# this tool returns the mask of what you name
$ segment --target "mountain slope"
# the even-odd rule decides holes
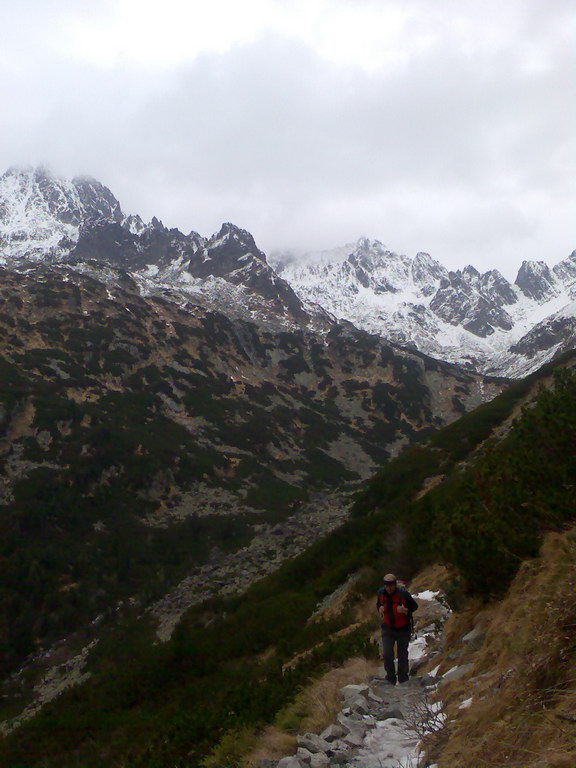
[[[461,579],[453,579],[450,591],[455,600],[465,576],[469,589],[486,597],[495,589],[502,593],[525,557],[536,556],[543,530],[568,523],[574,512],[574,453],[563,448],[573,443],[575,431],[575,355],[565,358],[553,386],[535,399],[538,385],[552,378],[553,366],[461,420],[469,426],[453,425],[434,436],[423,450],[431,459],[414,483],[414,450],[390,464],[390,479],[395,478],[393,493],[376,499],[371,512],[351,521],[239,597],[215,600],[191,610],[168,645],[153,645],[144,620],[128,624],[93,653],[89,668],[96,678],[65,695],[47,711],[5,740],[2,754],[7,764],[96,766],[103,758],[146,767],[198,765],[221,737],[238,738],[244,730],[258,729],[292,700],[308,677],[359,653],[374,654],[367,640],[374,623],[362,622],[351,628],[352,605],[338,615],[311,622],[320,600],[330,594],[353,573],[365,568],[355,587],[356,598],[371,596],[384,571],[393,568],[408,576],[437,556],[453,562],[454,546],[464,554],[457,564]],[[447,479],[433,488],[428,481],[437,476],[436,460],[444,471]],[[465,510],[479,501],[483,502],[466,527]],[[514,425],[511,419],[521,403],[531,403]],[[546,675],[536,679],[535,690],[546,693]],[[475,493],[459,493],[471,480],[477,485]],[[570,635],[558,650],[570,653]],[[524,577],[535,570],[529,565],[523,569]]]
[[[101,220],[120,222],[124,218],[119,203],[108,189],[94,179],[81,176],[70,181],[57,178],[44,168],[12,168],[0,177],[0,260],[7,261],[26,259],[59,259],[66,255],[77,240],[82,226]]]
[[[294,512],[313,493],[325,494],[337,488],[351,487],[412,440],[457,418],[463,412],[499,392],[504,382],[483,378],[390,345],[351,326],[333,324],[327,333],[266,328],[190,303],[183,307],[166,294],[143,295],[131,275],[97,264],[83,263],[83,272],[70,266],[38,264],[23,271],[3,269],[0,274],[1,381],[0,386],[0,519],[3,556],[9,575],[2,597],[2,610],[14,620],[3,623],[4,660],[10,665],[130,596],[145,601],[158,597],[196,565],[206,561],[213,549],[236,550]],[[321,514],[315,527],[319,537],[324,532]]]

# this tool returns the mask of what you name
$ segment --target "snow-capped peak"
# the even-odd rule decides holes
[[[513,286],[495,269],[481,274],[473,265],[451,272],[423,250],[412,257],[394,252],[378,240],[362,237],[354,244],[310,254],[299,260],[293,252],[274,256],[275,272],[249,232],[227,222],[209,239],[167,228],[156,218],[146,225],[139,216],[124,216],[114,195],[97,180],[84,176],[65,181],[44,168],[11,168],[0,177],[0,262],[16,264],[32,259],[54,261],[69,259],[76,265],[90,260],[133,272],[143,283],[209,296],[218,305],[220,294],[226,307],[232,295],[251,312],[254,305],[266,308],[262,311],[305,323],[310,321],[311,313],[325,311],[390,340],[452,362],[515,375],[537,365],[541,354],[554,354],[572,343],[574,305],[566,306],[576,299],[576,250],[551,269],[543,262],[523,262]],[[510,357],[515,355],[513,367],[507,367]]]
[[[41,166],[36,168],[28,167],[22,168],[12,167],[0,177],[0,257],[5,260],[57,258],[67,253],[77,240],[80,229],[87,221],[104,219],[112,221],[120,221],[124,218],[119,203],[109,190],[94,179],[83,177],[67,180],[58,178],[45,168]]]
[[[484,368],[511,345],[521,339],[533,326],[560,309],[570,300],[570,291],[576,292],[576,252],[562,262],[552,272],[544,263],[524,262],[514,286],[496,269],[481,273],[471,264],[458,271],[449,271],[427,253],[420,252],[413,258],[392,252],[379,242],[362,238],[345,261],[317,264],[295,263],[287,265],[282,273],[301,298],[320,305],[337,317],[347,319],[359,327],[440,358]],[[505,358],[500,357],[500,372],[506,373]]]
[[[540,303],[548,300],[559,292],[555,277],[546,263],[542,261],[523,261],[517,276],[515,283],[524,295],[535,300]]]

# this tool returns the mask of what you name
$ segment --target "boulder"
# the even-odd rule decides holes
[[[337,753],[344,752],[349,752],[349,746],[343,740],[339,740],[332,743],[330,749],[326,751],[329,757],[330,757]]]
[[[373,690],[370,690],[367,695],[368,700],[373,701],[378,703],[382,703],[383,702],[383,698],[375,693]]]
[[[364,740],[362,736],[358,733],[351,731],[343,737],[343,741],[348,745],[352,747],[359,747],[364,744]]]
[[[301,762],[294,756],[289,756],[281,759],[277,764],[277,768],[304,768]]]
[[[360,720],[347,717],[341,713],[338,713],[337,719],[340,724],[345,730],[347,732],[352,732],[361,734],[361,736],[364,736],[367,729],[362,720]]]
[[[342,737],[346,732],[345,728],[341,725],[331,724],[320,734],[320,738],[321,738],[330,743]]]
[[[439,685],[442,685],[451,681],[460,679],[470,672],[473,666],[472,664],[464,664],[459,666],[458,666],[451,669],[443,675]]]
[[[400,709],[390,709],[381,713],[380,716],[381,720],[394,719],[401,720],[405,720],[404,715]]]
[[[330,764],[330,759],[326,754],[322,753],[318,753],[311,756],[310,768],[327,768]]]
[[[368,691],[370,687],[366,684],[359,684],[355,685],[351,684],[343,687],[340,691],[341,697],[345,700],[354,698],[359,695],[365,695]]]
[[[297,736],[297,740],[298,746],[303,748],[313,754],[325,751],[330,748],[330,743],[326,741],[316,734],[306,733],[306,734]]]
[[[427,655],[423,655],[420,659],[416,660],[411,663],[410,672],[412,676],[416,674],[416,672],[426,665],[430,661],[430,657]]]
[[[462,637],[462,642],[469,644],[471,647],[478,648],[482,645],[485,639],[486,633],[481,627],[477,626],[471,631]]]
[[[306,765],[310,765],[311,760],[313,753],[307,749],[302,747],[298,747],[296,754],[296,758]]]
[[[357,695],[356,697],[347,701],[348,707],[351,711],[361,715],[366,715],[370,713],[370,707],[369,703],[365,697],[361,695]]]

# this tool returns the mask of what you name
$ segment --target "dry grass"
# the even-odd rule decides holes
[[[576,765],[576,570],[576,529],[563,534],[550,534],[543,545],[540,558],[524,563],[504,600],[480,611],[473,607],[450,620],[445,639],[446,651],[464,651],[457,661],[445,660],[441,672],[456,663],[473,663],[472,672],[463,679],[446,684],[441,691],[451,723],[446,742],[435,758],[441,768],[572,768]],[[461,635],[480,622],[487,637],[478,651],[461,644]],[[472,707],[459,710],[459,703],[473,696]]]
[[[262,759],[279,759],[284,756],[295,752],[295,734],[308,732],[319,733],[335,720],[336,715],[341,709],[340,689],[349,684],[358,684],[367,682],[377,673],[378,665],[363,658],[349,659],[343,666],[329,671],[320,678],[314,681],[298,695],[295,701],[281,712],[277,717],[275,726],[267,728],[259,735],[253,748],[244,759],[243,764],[247,768],[255,768]]]
[[[442,589],[444,584],[450,577],[450,571],[443,565],[436,564],[428,567],[422,571],[412,580],[408,586],[409,591],[414,594],[427,590],[437,591]]]
[[[250,751],[243,759],[243,765],[247,768],[258,768],[263,760],[274,760],[278,761],[284,757],[295,753],[297,748],[296,736],[289,734],[275,726],[269,726],[255,737],[255,743]]]

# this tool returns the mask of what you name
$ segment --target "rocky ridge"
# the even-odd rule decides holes
[[[31,262],[64,262],[79,270],[87,262],[99,263],[140,275],[151,289],[164,290],[175,287],[185,292],[206,294],[214,308],[226,308],[229,290],[234,292],[233,305],[237,303],[260,316],[275,315],[286,323],[310,319],[293,290],[268,264],[264,253],[258,249],[250,233],[228,223],[209,239],[194,232],[187,234],[166,227],[155,217],[146,225],[138,215],[125,216],[118,201],[108,189],[94,179],[82,177],[69,180],[58,179],[45,168],[13,169],[0,176],[0,263],[15,268],[24,267]]]
[[[551,269],[543,262],[523,262],[513,285],[495,269],[482,274],[472,266],[451,272],[424,251],[412,257],[394,253],[377,240],[360,239],[357,244],[323,253],[321,259],[300,260],[288,253],[276,255],[271,265],[248,232],[228,223],[210,238],[166,228],[156,217],[147,225],[136,215],[126,216],[111,191],[91,178],[60,180],[43,168],[11,169],[0,178],[0,263],[15,266],[32,260],[67,261],[79,270],[89,260],[132,272],[144,291],[171,291],[185,303],[187,297],[225,312],[241,313],[260,323],[274,317],[276,323],[326,326],[335,315],[397,344],[492,375],[524,376],[573,345],[571,304],[576,297],[576,251]],[[553,326],[558,336],[545,332]]]
[[[551,269],[543,262],[523,262],[513,285],[496,269],[482,274],[472,266],[450,272],[428,254],[419,252],[413,259],[390,251],[381,242],[361,238],[344,258],[341,248],[332,259],[327,252],[318,260],[303,261],[281,259],[275,261],[279,272],[307,302],[316,302],[337,317],[345,318],[360,327],[431,355],[493,374],[516,376],[526,375],[561,352],[571,348],[573,341],[570,331],[571,306],[576,296],[576,251]],[[536,329],[549,326],[552,317],[564,308],[561,338],[538,334]],[[526,338],[534,330],[539,341],[531,340]]]

